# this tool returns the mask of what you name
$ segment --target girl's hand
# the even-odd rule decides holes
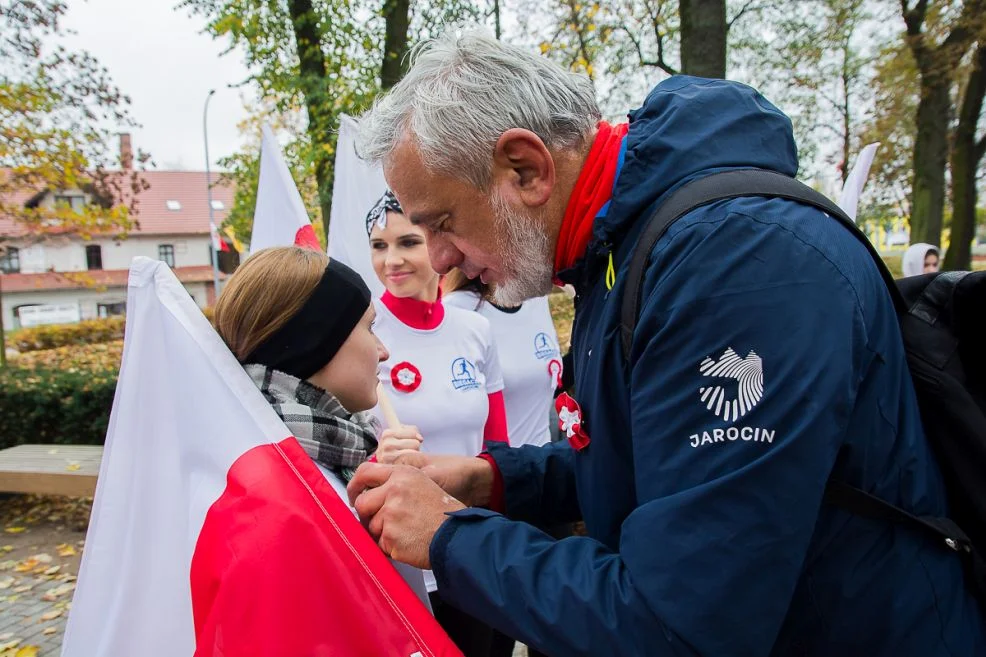
[[[375,455],[375,460],[380,463],[389,464],[393,463],[398,456],[410,452],[418,452],[423,439],[416,426],[405,425],[397,429],[387,429],[382,432]]]

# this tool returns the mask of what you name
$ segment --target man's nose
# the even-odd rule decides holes
[[[439,235],[432,233],[427,236],[427,244],[432,268],[441,275],[447,274],[451,269],[459,264],[463,258],[462,253],[447,239]]]

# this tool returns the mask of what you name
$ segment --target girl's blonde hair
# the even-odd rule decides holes
[[[215,306],[214,319],[217,332],[240,362],[274,334],[301,309],[319,283],[329,262],[328,255],[311,249],[292,246],[267,248],[252,255],[239,267],[226,284]]]

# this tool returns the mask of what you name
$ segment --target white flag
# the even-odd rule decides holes
[[[328,256],[345,264],[358,273],[370,289],[374,298],[382,295],[384,288],[373,270],[370,258],[369,241],[366,230],[366,216],[387,189],[381,166],[371,165],[358,157],[355,148],[358,126],[357,122],[348,116],[342,114],[336,152],[335,171],[328,237]]]
[[[438,656],[461,655],[334,490],[327,477],[300,447],[165,263],[138,257],[131,267],[124,352],[78,584],[64,640],[62,657],[138,657],[285,655]]]
[[[856,220],[859,199],[866,182],[873,159],[879,143],[870,143],[862,149],[853,168],[847,177],[838,203],[840,207],[852,220]]]
[[[250,248],[250,255],[267,247],[296,245],[303,246],[321,250],[300,193],[283,158],[279,145],[269,126],[265,124],[262,128],[262,137],[259,178]]]

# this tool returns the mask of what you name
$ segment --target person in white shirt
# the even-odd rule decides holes
[[[491,323],[504,380],[504,401],[507,419],[507,433],[511,446],[532,445],[540,446],[549,442],[551,437],[549,418],[556,390],[561,386],[563,367],[556,331],[550,313],[547,296],[531,299],[518,306],[508,307],[497,305],[489,299],[489,286],[476,279],[468,279],[459,269],[453,269],[442,281],[445,305],[477,312]]]
[[[377,314],[375,332],[391,351],[378,370],[379,381],[384,385],[399,420],[417,426],[423,438],[420,449],[431,453],[476,456],[490,441],[507,442],[507,419],[504,408],[503,379],[490,323],[478,314],[443,304],[438,275],[431,267],[422,230],[406,219],[394,195],[387,192],[366,216],[373,268],[387,290],[375,303]],[[488,657],[493,632],[486,624],[440,601],[434,577],[426,570],[425,577],[436,618],[466,657]]]

